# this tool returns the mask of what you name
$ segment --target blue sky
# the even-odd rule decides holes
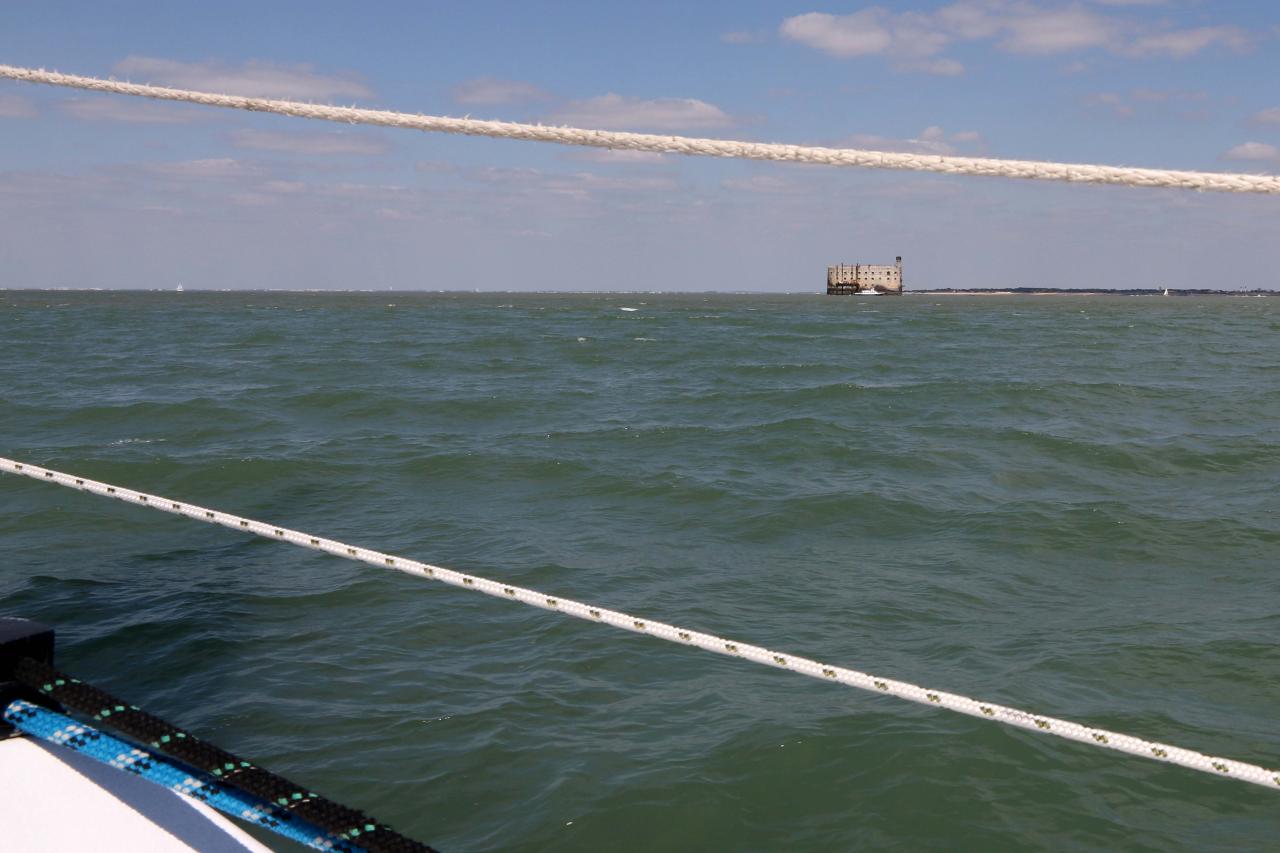
[[[906,260],[907,287],[1132,286],[1280,288],[1280,202],[1273,198],[1077,186],[622,154],[534,144],[355,128],[0,82],[0,287],[190,287],[194,288],[819,290],[828,263]],[[1194,0],[969,0],[869,4],[811,2],[473,3],[7,3],[0,27],[0,63],[200,89],[433,113],[796,143],[1221,171],[1280,172],[1280,3]]]

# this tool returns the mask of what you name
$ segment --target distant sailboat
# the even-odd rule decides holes
[[[184,288],[182,284],[178,283],[177,287],[175,289],[176,292],[184,292]],[[1167,290],[1166,293],[1167,295]]]
[[[1164,288],[1162,296],[1169,296],[1170,292],[1168,288]]]

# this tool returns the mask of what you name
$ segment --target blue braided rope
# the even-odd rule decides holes
[[[73,750],[108,765],[129,772],[181,794],[204,803],[224,813],[270,830],[314,849],[344,853],[365,853],[362,849],[332,835],[265,801],[223,786],[210,777],[165,758],[143,750],[66,716],[22,700],[14,700],[5,709],[3,715],[5,721],[24,733]]]

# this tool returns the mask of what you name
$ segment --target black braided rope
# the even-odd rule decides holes
[[[230,790],[228,785],[201,779],[201,785],[183,793],[187,796],[220,809],[215,800],[216,796],[233,794],[245,802],[255,803],[254,813],[234,815],[249,823],[285,835],[285,827],[317,833],[322,832],[280,806],[266,803],[257,798],[245,797],[243,792]],[[105,736],[120,744],[117,738],[87,727],[77,733],[64,732],[57,743],[77,751],[90,751]],[[120,768],[126,772],[144,776],[155,767],[157,762],[167,763],[176,768],[181,767],[193,774],[203,776],[193,769],[157,756],[142,758],[130,756],[129,762]],[[36,717],[44,708],[28,703],[21,708],[5,707],[4,717],[21,727],[22,723]],[[326,834],[323,840],[329,853],[365,853],[364,848]]]
[[[15,664],[14,675],[18,681],[69,709],[92,718],[95,722],[211,775],[222,783],[260,798],[372,853],[437,853],[432,848],[399,834],[360,811],[343,806],[239,758],[107,693],[33,659],[25,658]]]

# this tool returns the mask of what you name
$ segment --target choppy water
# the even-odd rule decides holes
[[[826,660],[1275,767],[1280,765],[1280,500],[1280,299],[827,297],[568,295],[40,293],[0,292],[0,450],[3,454]],[[63,666],[446,850],[1265,850],[1280,837],[1280,794],[811,681],[28,481],[0,479],[0,610],[56,623]]]

